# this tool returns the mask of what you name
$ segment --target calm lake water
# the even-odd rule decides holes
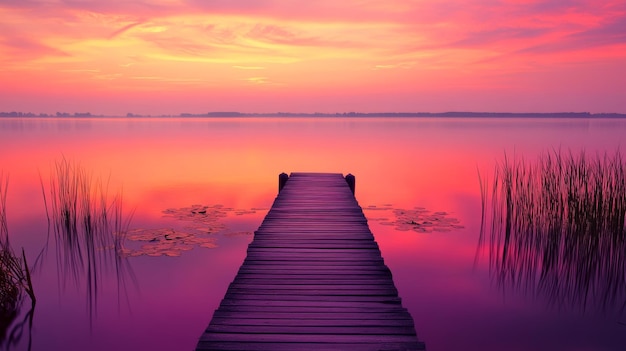
[[[546,298],[508,289],[505,294],[491,279],[486,258],[474,265],[481,221],[481,205],[478,174],[492,174],[496,161],[513,154],[532,160],[543,151],[585,149],[588,154],[613,152],[626,144],[626,120],[552,119],[390,119],[386,118],[316,119],[197,119],[163,118],[23,119],[1,118],[0,123],[0,169],[9,179],[6,209],[11,243],[17,252],[23,247],[31,265],[41,253],[40,263],[32,277],[37,300],[32,328],[21,326],[22,337],[8,349],[25,350],[31,337],[33,350],[193,350],[245,256],[247,246],[277,193],[278,173],[300,171],[352,173],[356,176],[356,197],[364,211],[405,305],[413,316],[418,336],[432,350],[626,350],[626,317],[614,306],[605,311],[577,306],[552,306]],[[52,167],[64,158],[79,165],[96,179],[108,184],[110,198],[121,190],[125,216],[131,216],[122,271],[115,269],[114,260],[98,259],[90,270],[98,276],[91,280],[85,267],[68,261],[67,253],[49,230],[42,191],[42,181],[48,195]],[[400,212],[417,209],[422,216],[433,215],[457,227],[441,226],[422,234],[393,224]],[[207,206],[209,215],[201,218],[190,215],[191,207]],[[9,329],[22,321],[31,306],[27,298],[20,314]],[[166,234],[179,237],[173,240],[164,240]],[[99,253],[109,248],[97,247]]]

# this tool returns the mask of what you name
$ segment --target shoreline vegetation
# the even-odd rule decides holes
[[[124,242],[133,211],[128,216],[123,212],[122,192],[111,197],[108,192],[108,183],[99,178],[93,178],[91,174],[78,163],[63,158],[55,162],[51,170],[48,190],[41,179],[44,203],[56,244],[57,269],[63,289],[69,282],[78,287],[83,284],[86,294],[86,302],[90,323],[96,314],[102,280],[105,274],[113,272],[116,276],[118,300],[126,299],[126,294],[128,279],[134,282],[135,278],[130,264],[122,254]]]
[[[26,255],[22,247],[21,254],[14,251],[9,239],[9,231],[7,222],[6,201],[9,177],[0,172],[0,347],[7,349],[18,343],[24,334],[25,328],[28,335],[28,351],[32,347],[32,328],[36,299],[31,278],[31,270],[27,262]],[[30,308],[24,313],[23,309],[26,295],[31,300]]]
[[[559,307],[578,306],[582,312],[593,306],[611,314],[623,315],[626,311],[626,161],[618,150],[613,154],[586,154],[584,150],[577,154],[557,150],[542,153],[534,162],[519,156],[505,157],[497,165],[491,181],[479,177],[482,199],[482,222],[477,257],[486,250],[492,278],[503,291],[511,289],[535,296],[542,295],[549,303]]]
[[[64,118],[82,118],[115,117],[138,118],[144,117],[171,118],[238,118],[271,117],[311,118],[311,117],[334,118],[356,117],[357,118],[377,118],[381,117],[398,118],[584,118],[626,118],[626,113],[600,113],[578,112],[529,113],[509,112],[391,112],[367,113],[358,112],[328,113],[320,113],[318,112],[310,113],[274,112],[270,113],[248,113],[229,111],[221,111],[193,114],[195,113],[189,113],[154,115],[128,113],[124,116],[120,115],[113,115],[93,114],[89,112],[76,112],[72,113],[64,112],[58,112],[50,114],[46,113],[18,112],[13,111],[9,112],[0,112],[0,117],[10,117],[39,118],[43,117]]]

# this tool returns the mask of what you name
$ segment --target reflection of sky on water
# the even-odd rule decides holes
[[[45,244],[47,229],[39,179],[61,155],[79,161],[83,167],[110,180],[110,190],[122,189],[126,211],[134,210],[130,230],[167,230],[196,233],[206,225],[164,216],[163,210],[189,208],[195,204],[244,210],[269,208],[277,192],[277,179],[279,172],[304,171],[348,172],[356,175],[356,198],[362,206],[392,204],[394,209],[426,208],[431,213],[444,212],[464,227],[445,232],[398,231],[373,219],[370,224],[405,305],[413,315],[419,337],[426,342],[429,350],[467,349],[467,345],[484,350],[622,350],[626,342],[626,327],[595,312],[582,317],[578,312],[546,310],[546,301],[535,301],[513,292],[503,297],[490,281],[486,261],[473,268],[480,223],[480,196],[476,171],[487,175],[504,150],[532,156],[547,148],[585,147],[590,151],[613,150],[625,140],[626,121],[446,120],[419,119],[293,120],[275,119],[258,120],[103,119],[75,120],[36,119],[20,121],[0,119],[0,168],[10,175],[8,213],[13,246],[25,248],[30,259]],[[202,248],[197,245],[175,257],[141,255],[127,258],[137,278],[137,286],[130,285],[125,296],[118,297],[115,274],[108,273],[100,289],[99,305],[90,331],[83,286],[59,286],[54,249],[47,252],[47,263],[33,277],[38,300],[34,324],[33,349],[96,350],[151,348],[169,350],[192,349],[242,262],[252,235],[227,235],[255,231],[267,212],[259,210],[237,216],[234,211],[220,221],[227,229],[207,235],[216,248]],[[366,216],[397,220],[393,211],[365,211]]]

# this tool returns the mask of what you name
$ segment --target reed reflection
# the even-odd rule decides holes
[[[483,213],[479,243],[479,252],[488,251],[491,276],[503,290],[512,289],[547,298],[550,303],[558,307],[577,308],[584,312],[592,309],[623,318],[626,301],[626,199],[625,164],[621,153],[588,156],[583,150],[578,154],[557,150],[541,154],[535,162],[519,157],[505,157],[496,166],[492,183],[485,179],[480,179]]]
[[[54,236],[56,246],[57,270],[61,281],[59,285],[65,287],[69,281],[77,286],[85,284],[87,308],[91,323],[97,311],[99,293],[106,281],[105,275],[111,271],[115,274],[119,302],[126,295],[127,283],[136,281],[131,266],[122,254],[122,246],[129,220],[124,219],[121,193],[111,199],[107,190],[108,186],[99,179],[94,180],[90,174],[77,163],[63,159],[56,162],[51,172],[48,193],[42,181],[42,188],[46,209]]]
[[[7,350],[19,344],[26,330],[28,337],[28,351],[32,347],[32,329],[36,300],[26,257],[23,248],[20,256],[16,254],[10,244],[6,207],[6,198],[9,178],[0,173],[0,346]],[[31,305],[27,311],[23,311],[25,295],[29,297]],[[23,319],[18,320],[21,315]]]

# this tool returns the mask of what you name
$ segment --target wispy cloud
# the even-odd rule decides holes
[[[501,42],[509,42],[513,40],[523,40],[539,38],[550,32],[550,29],[544,28],[531,28],[509,27],[499,27],[501,28],[479,30],[481,31],[470,32],[463,38],[448,44],[451,47],[482,47]]]
[[[135,22],[124,26],[121,28],[115,31],[108,36],[108,39],[113,39],[124,33],[137,26],[143,23],[139,22]]]
[[[201,83],[205,81],[203,79],[195,78],[171,78],[160,76],[130,76],[132,77],[128,77],[133,80],[150,81],[166,82],[173,83]]]
[[[188,88],[189,93],[207,94],[206,82],[220,82],[212,93],[228,95],[235,99],[244,91],[279,91],[282,84],[291,88],[287,93],[308,96],[316,92],[335,91],[326,95],[357,94],[377,97],[376,88],[394,90],[395,96],[414,97],[418,92],[476,85],[515,86],[517,90],[533,91],[552,74],[551,84],[569,87],[564,70],[568,62],[576,62],[576,70],[596,79],[603,79],[601,74],[596,74],[598,61],[614,67],[626,60],[626,3],[622,0],[446,0],[436,1],[408,0],[321,0],[308,2],[284,0],[5,0],[0,2],[0,59],[2,65],[2,81],[9,83],[26,73],[40,81],[71,81],[73,87],[92,86],[116,95],[110,80],[140,89]],[[606,87],[617,88],[607,78]],[[521,81],[535,82],[523,87]]]
[[[311,35],[296,32],[296,31],[285,26],[281,26],[269,24],[257,24],[246,33],[246,37],[256,40],[276,44],[291,46],[306,46],[328,48],[354,47],[356,44],[347,39],[338,40],[321,36]]]
[[[97,73],[101,72],[100,70],[96,69],[61,69],[63,70],[59,70],[59,72],[68,72],[73,73],[71,72],[78,73],[85,73],[83,72],[90,73]]]
[[[265,69],[265,67],[259,66],[246,66],[234,65],[233,68],[244,70],[261,70]]]
[[[61,50],[45,44],[34,38],[27,37],[19,34],[5,34],[4,37],[0,36],[0,46],[3,46],[8,54],[11,54],[8,57],[4,55],[0,54],[0,59],[18,58],[29,60],[37,59],[48,56],[65,57],[70,55],[62,50]]]
[[[266,77],[251,77],[243,79],[245,81],[254,84],[267,84],[268,82],[268,78]]]
[[[530,46],[519,51],[520,53],[533,54],[542,54],[558,52],[565,52],[593,50],[601,47],[617,45],[621,45],[626,46],[626,12],[624,16],[609,22],[601,23],[596,26],[565,35],[557,41],[548,43],[542,43]]]
[[[409,69],[415,66],[415,62],[398,62],[400,63],[386,64],[380,64],[374,65],[372,69],[375,70],[380,70],[399,69]]]

